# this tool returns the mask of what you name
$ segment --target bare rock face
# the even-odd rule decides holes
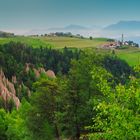
[[[25,66],[25,71],[28,72],[29,72],[30,66],[29,62],[28,64],[27,62]]]
[[[34,71],[36,77],[39,78],[40,76],[40,72],[36,69],[34,67],[33,71]]]
[[[38,69],[40,73],[46,73],[45,69],[44,68],[40,68]]]
[[[56,78],[55,74],[52,70],[48,70],[46,73],[47,76],[51,78]]]
[[[13,76],[11,80],[13,81],[11,83],[5,76],[2,70],[0,68],[0,96],[4,102],[5,106],[7,106],[10,100],[11,101],[12,101],[16,107],[17,110],[19,108],[21,103],[20,102],[19,98],[16,96],[19,91],[20,94],[21,92],[21,88],[22,88],[20,84],[19,87],[19,88],[17,94],[16,91],[14,85],[15,84],[19,83],[18,82],[16,76]],[[49,78],[56,78],[55,73],[51,70],[46,71],[44,68],[40,68],[36,69],[32,64],[27,63],[25,66],[25,69],[24,69],[27,74],[31,69],[35,74],[36,78],[39,78],[42,73],[46,74]],[[28,96],[31,96],[30,90],[27,87],[27,92]]]
[[[18,109],[20,105],[20,101],[19,100],[16,96],[16,91],[13,83],[10,82],[5,76],[2,70],[0,70],[0,95],[4,101],[5,102],[7,102],[11,100],[13,101],[17,109]]]
[[[34,67],[33,64],[29,63],[26,63],[25,66],[25,72],[27,72],[28,73],[30,69],[32,69]]]
[[[16,76],[12,76],[12,81],[15,85],[17,83],[17,79]]]
[[[33,70],[35,74],[36,78],[39,78],[41,74],[42,73],[46,74],[49,78],[56,78],[56,77],[55,73],[51,70],[46,71],[44,68],[37,68],[39,69],[33,68],[35,67],[31,64],[29,63],[26,63],[25,68],[25,72],[27,73],[31,70]]]

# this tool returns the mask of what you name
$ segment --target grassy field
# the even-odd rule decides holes
[[[140,64],[140,49],[138,48],[134,48],[130,47],[127,49],[117,50],[115,51],[118,57],[126,61],[130,66],[134,66]]]
[[[0,38],[0,44],[4,44],[9,42],[12,41],[17,42],[21,42],[26,44],[30,46],[36,47],[43,46],[43,47],[47,45],[48,45],[48,43],[38,38],[26,37],[13,37],[9,38]]]
[[[103,38],[94,38],[93,40],[85,39],[76,38],[68,37],[44,37],[40,39],[42,40],[49,43],[50,44],[56,48],[64,48],[65,46],[69,48],[91,48],[101,46],[101,45],[106,43],[107,41],[107,39]]]
[[[11,41],[17,42],[21,41],[19,42],[25,43],[34,47],[44,46],[48,45],[48,44],[54,48],[60,49],[58,48],[64,48],[66,46],[70,48],[89,48],[101,46],[103,44],[107,42],[107,39],[103,38],[96,38],[92,40],[88,39],[73,38],[69,37],[15,37],[11,38],[0,38],[0,44],[2,44],[7,43]]]
[[[107,39],[103,38],[95,38],[91,40],[89,39],[84,39],[68,37],[13,37],[11,38],[0,38],[0,44],[4,44],[7,43],[11,41],[17,42],[21,42],[30,45],[28,46],[36,47],[43,46],[41,47],[49,46],[56,49],[60,49],[65,47],[65,46],[69,48],[78,48],[82,49],[87,48],[97,48],[102,45],[106,43],[107,41]],[[115,51],[118,57],[126,61],[129,65],[133,66],[139,64],[140,64],[140,49],[138,48],[130,47],[126,49],[116,50]]]

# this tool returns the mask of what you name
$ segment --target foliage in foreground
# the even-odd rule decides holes
[[[0,139],[3,140],[31,140],[31,135],[28,130],[26,126],[26,113],[28,109],[29,107],[30,109],[30,104],[25,100],[23,100],[22,105],[18,111],[14,110],[13,109],[12,113],[7,113],[4,109],[0,109]]]
[[[98,102],[96,101],[97,104],[93,107],[93,111],[97,112],[96,116],[93,117],[93,125],[86,128],[93,131],[93,133],[89,134],[89,138],[92,140],[98,140],[102,139],[109,140],[114,140],[114,139],[118,140],[122,140],[126,139],[129,140],[136,139],[140,139],[140,88],[139,84],[140,80],[133,77],[130,77],[130,83],[126,85],[122,85],[120,84],[115,87],[115,89],[113,89],[109,86],[107,82],[103,81],[103,83],[101,80],[102,85],[101,87],[97,85],[104,95],[104,99],[101,100],[103,101]],[[95,103],[95,100],[91,101]],[[103,88],[104,86],[105,84],[105,88]]]
[[[54,79],[50,79],[42,74],[39,79],[35,79],[34,85],[31,84],[31,97],[28,97],[28,101],[22,99],[22,105],[18,111],[14,110],[9,113],[2,109],[0,111],[0,140],[50,140],[64,138],[79,139],[83,137],[100,140],[101,139],[109,140],[140,139],[140,121],[139,117],[140,109],[140,85],[139,87],[140,78],[139,67],[135,68],[135,75],[133,74],[132,69],[124,62],[115,57],[96,53],[91,51],[83,52],[79,57],[79,53],[74,53],[77,56],[71,57],[72,53],[74,55],[71,51],[69,52],[66,48],[65,53],[70,55],[68,58],[68,63],[64,66],[67,70],[67,75],[61,75]],[[7,55],[9,64],[12,65],[13,59],[22,58],[13,54],[10,58],[10,50],[8,54],[1,60],[5,61]],[[38,65],[40,60],[45,65],[46,61],[44,62],[38,54],[37,57],[29,58],[30,54],[27,58],[33,62],[36,60],[34,65]],[[22,53],[25,58],[24,49],[32,55],[36,53],[36,50],[22,46],[23,48]],[[61,52],[51,51],[47,48],[46,50],[52,53],[61,55]],[[10,74],[7,67],[3,63],[2,67]],[[26,61],[22,59],[18,62],[24,64]],[[71,61],[70,58],[78,58]],[[53,65],[54,60],[49,63]],[[34,78],[34,74],[30,74],[33,76],[28,76]],[[41,54],[47,55],[42,52]],[[5,55],[4,52],[1,56]],[[13,66],[11,69],[14,71]],[[67,56],[63,57],[67,59]],[[14,63],[16,64],[17,59]],[[4,49],[9,49],[8,47]],[[44,56],[43,58],[48,58]]]

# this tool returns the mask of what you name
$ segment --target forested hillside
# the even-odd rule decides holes
[[[140,122],[139,118],[140,112],[140,91],[139,93],[140,88],[139,83],[140,79],[140,70],[139,66],[131,67],[124,61],[118,58],[114,53],[110,52],[103,53],[102,51],[97,51],[94,49],[89,49],[85,50],[64,48],[59,50],[53,49],[50,46],[34,48],[25,44],[18,42],[8,42],[10,43],[0,45],[0,108],[0,140],[34,140],[73,139],[85,139],[98,140],[103,139],[107,140],[140,139],[140,128],[139,126]]]

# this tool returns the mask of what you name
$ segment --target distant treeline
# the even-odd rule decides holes
[[[4,32],[0,31],[0,37],[13,37],[14,35],[14,33],[12,33]]]
[[[79,34],[77,34],[75,35],[70,32],[55,32],[53,33],[46,34],[36,35],[30,35],[33,36],[40,36],[44,37],[42,36],[47,37],[47,36],[50,37],[56,37],[54,36],[61,37],[70,37],[83,38],[81,39],[85,38],[85,37]]]

